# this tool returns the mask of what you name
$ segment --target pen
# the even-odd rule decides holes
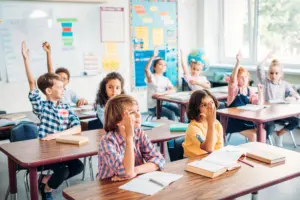
[[[149,181],[154,183],[162,187],[165,187],[164,184],[161,183],[151,178],[150,177]]]
[[[254,168],[254,165],[251,164],[247,162],[240,159],[238,161],[243,163]]]

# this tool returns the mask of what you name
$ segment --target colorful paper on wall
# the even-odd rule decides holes
[[[64,49],[71,49],[75,48],[74,43],[73,25],[74,22],[77,22],[77,19],[75,18],[58,18],[57,21],[59,23],[61,23],[62,31],[62,40]]]
[[[99,68],[98,59],[95,53],[91,52],[87,52],[89,53],[84,53],[84,73],[85,71],[88,75],[89,73],[87,72],[92,71],[97,71]]]
[[[105,55],[108,56],[113,56],[117,55],[117,44],[112,42],[108,42],[110,43],[105,43]]]
[[[120,59],[119,57],[115,57],[103,56],[102,59],[102,68],[107,71],[114,71],[119,69],[120,67]]]
[[[149,34],[148,27],[146,26],[138,26],[136,27],[135,28],[134,35],[136,39],[140,39],[143,40],[143,48],[144,50],[148,50],[149,46]]]
[[[152,37],[153,45],[155,46],[159,46],[164,44],[164,32],[163,28],[153,28],[152,31]]]

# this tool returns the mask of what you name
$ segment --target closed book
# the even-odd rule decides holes
[[[181,123],[173,123],[175,124],[170,124],[170,128],[169,126],[171,132],[185,132],[187,129],[189,124]]]
[[[71,144],[80,145],[87,143],[89,141],[88,137],[84,136],[78,136],[73,135],[69,136],[62,136],[56,139],[56,142],[63,143]]]
[[[246,156],[253,159],[269,164],[273,164],[285,161],[285,156],[279,153],[277,148],[269,145],[264,144],[260,144],[256,142],[251,142],[253,143],[248,143],[241,145],[243,147],[249,149],[247,150],[247,154]]]
[[[3,114],[5,115],[0,115],[0,119],[5,119],[9,120],[14,121],[21,119],[26,118],[26,115],[24,114]]]

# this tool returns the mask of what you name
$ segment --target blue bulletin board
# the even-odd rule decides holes
[[[169,78],[174,86],[177,86],[178,76],[178,23],[177,0],[130,0],[130,11],[131,37],[132,73],[132,90],[137,90],[146,88],[144,69],[148,61],[152,55],[153,51],[156,46],[159,48],[159,57],[165,60],[167,65],[165,76]]]

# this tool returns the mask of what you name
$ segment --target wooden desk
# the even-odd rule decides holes
[[[78,117],[80,120],[83,119],[95,118],[96,116],[96,112],[88,112],[87,114],[86,110],[81,110],[83,111],[78,110],[80,111],[74,111],[74,112]],[[31,111],[28,111],[24,112],[19,112],[14,114],[22,114],[26,115],[26,118],[35,123],[38,124],[40,123],[40,121],[36,115]],[[9,130],[14,126],[3,126],[5,127],[0,127],[0,131]],[[12,114],[14,113],[10,113],[8,114]]]
[[[178,104],[180,107],[180,122],[184,122],[184,116],[186,111],[186,107],[189,101],[190,100],[184,100],[186,101],[181,100],[177,100],[173,99],[172,98],[165,95],[157,97],[152,97],[152,98],[157,100],[156,111],[156,115],[157,119],[160,119],[161,117],[161,106],[162,101],[164,101]],[[217,99],[218,100],[225,100],[227,99],[228,93],[222,91],[222,92],[217,91],[214,87],[212,93]],[[220,91],[224,89],[221,89],[221,88],[225,88],[224,87],[220,87]],[[226,87],[228,86],[224,86]]]
[[[25,168],[29,168],[30,184],[30,189],[31,199],[36,200],[38,199],[37,172],[37,167],[41,166],[75,159],[85,157],[97,155],[99,147],[99,140],[106,132],[102,129],[96,129],[98,130],[85,131],[80,134],[89,137],[89,143],[82,146],[73,145],[58,143],[54,140],[50,141],[43,141],[36,139],[19,142],[17,142],[0,145],[0,149],[8,158],[9,181],[10,193],[14,195],[17,191],[16,167],[15,163]],[[165,123],[165,125],[158,127],[146,132],[152,142],[160,144],[161,150],[164,154],[164,142],[171,139],[184,135],[184,133],[170,133],[169,128],[169,124],[173,121],[167,120],[160,120]]]
[[[299,115],[300,113],[300,104],[271,104],[270,107],[262,109],[258,111],[250,111],[242,110],[238,108],[229,108],[217,110],[217,115],[219,115],[222,126],[223,126],[224,136],[226,135],[226,131],[227,127],[228,117],[232,118],[241,119],[243,120],[255,122],[257,125],[257,137],[259,142],[261,142],[265,143],[266,141],[266,135],[264,131],[263,132],[264,127],[263,123],[276,120]]]
[[[251,159],[245,158],[249,163],[254,163],[255,167],[253,168],[245,164],[241,163],[242,167],[238,170],[228,172],[216,178],[212,179],[184,171],[184,169],[188,162],[196,159],[200,159],[204,157],[197,157],[190,160],[186,159],[166,164],[164,171],[183,175],[183,177],[156,194],[152,196],[148,196],[141,194],[127,191],[119,189],[120,186],[126,183],[126,181],[118,182],[112,182],[109,180],[91,182],[87,184],[81,184],[70,187],[63,190],[63,196],[69,200],[74,199],[78,200],[85,199],[93,200],[100,199],[162,199],[166,200],[179,199],[204,199],[208,200],[223,199],[234,199],[241,196],[258,191],[271,186],[294,178],[300,176],[300,154],[296,152],[291,151],[271,146],[269,148],[286,156],[286,160],[284,164],[274,165],[268,165]],[[261,143],[254,143],[253,148],[257,145],[268,145]],[[253,146],[249,142],[248,145]]]

